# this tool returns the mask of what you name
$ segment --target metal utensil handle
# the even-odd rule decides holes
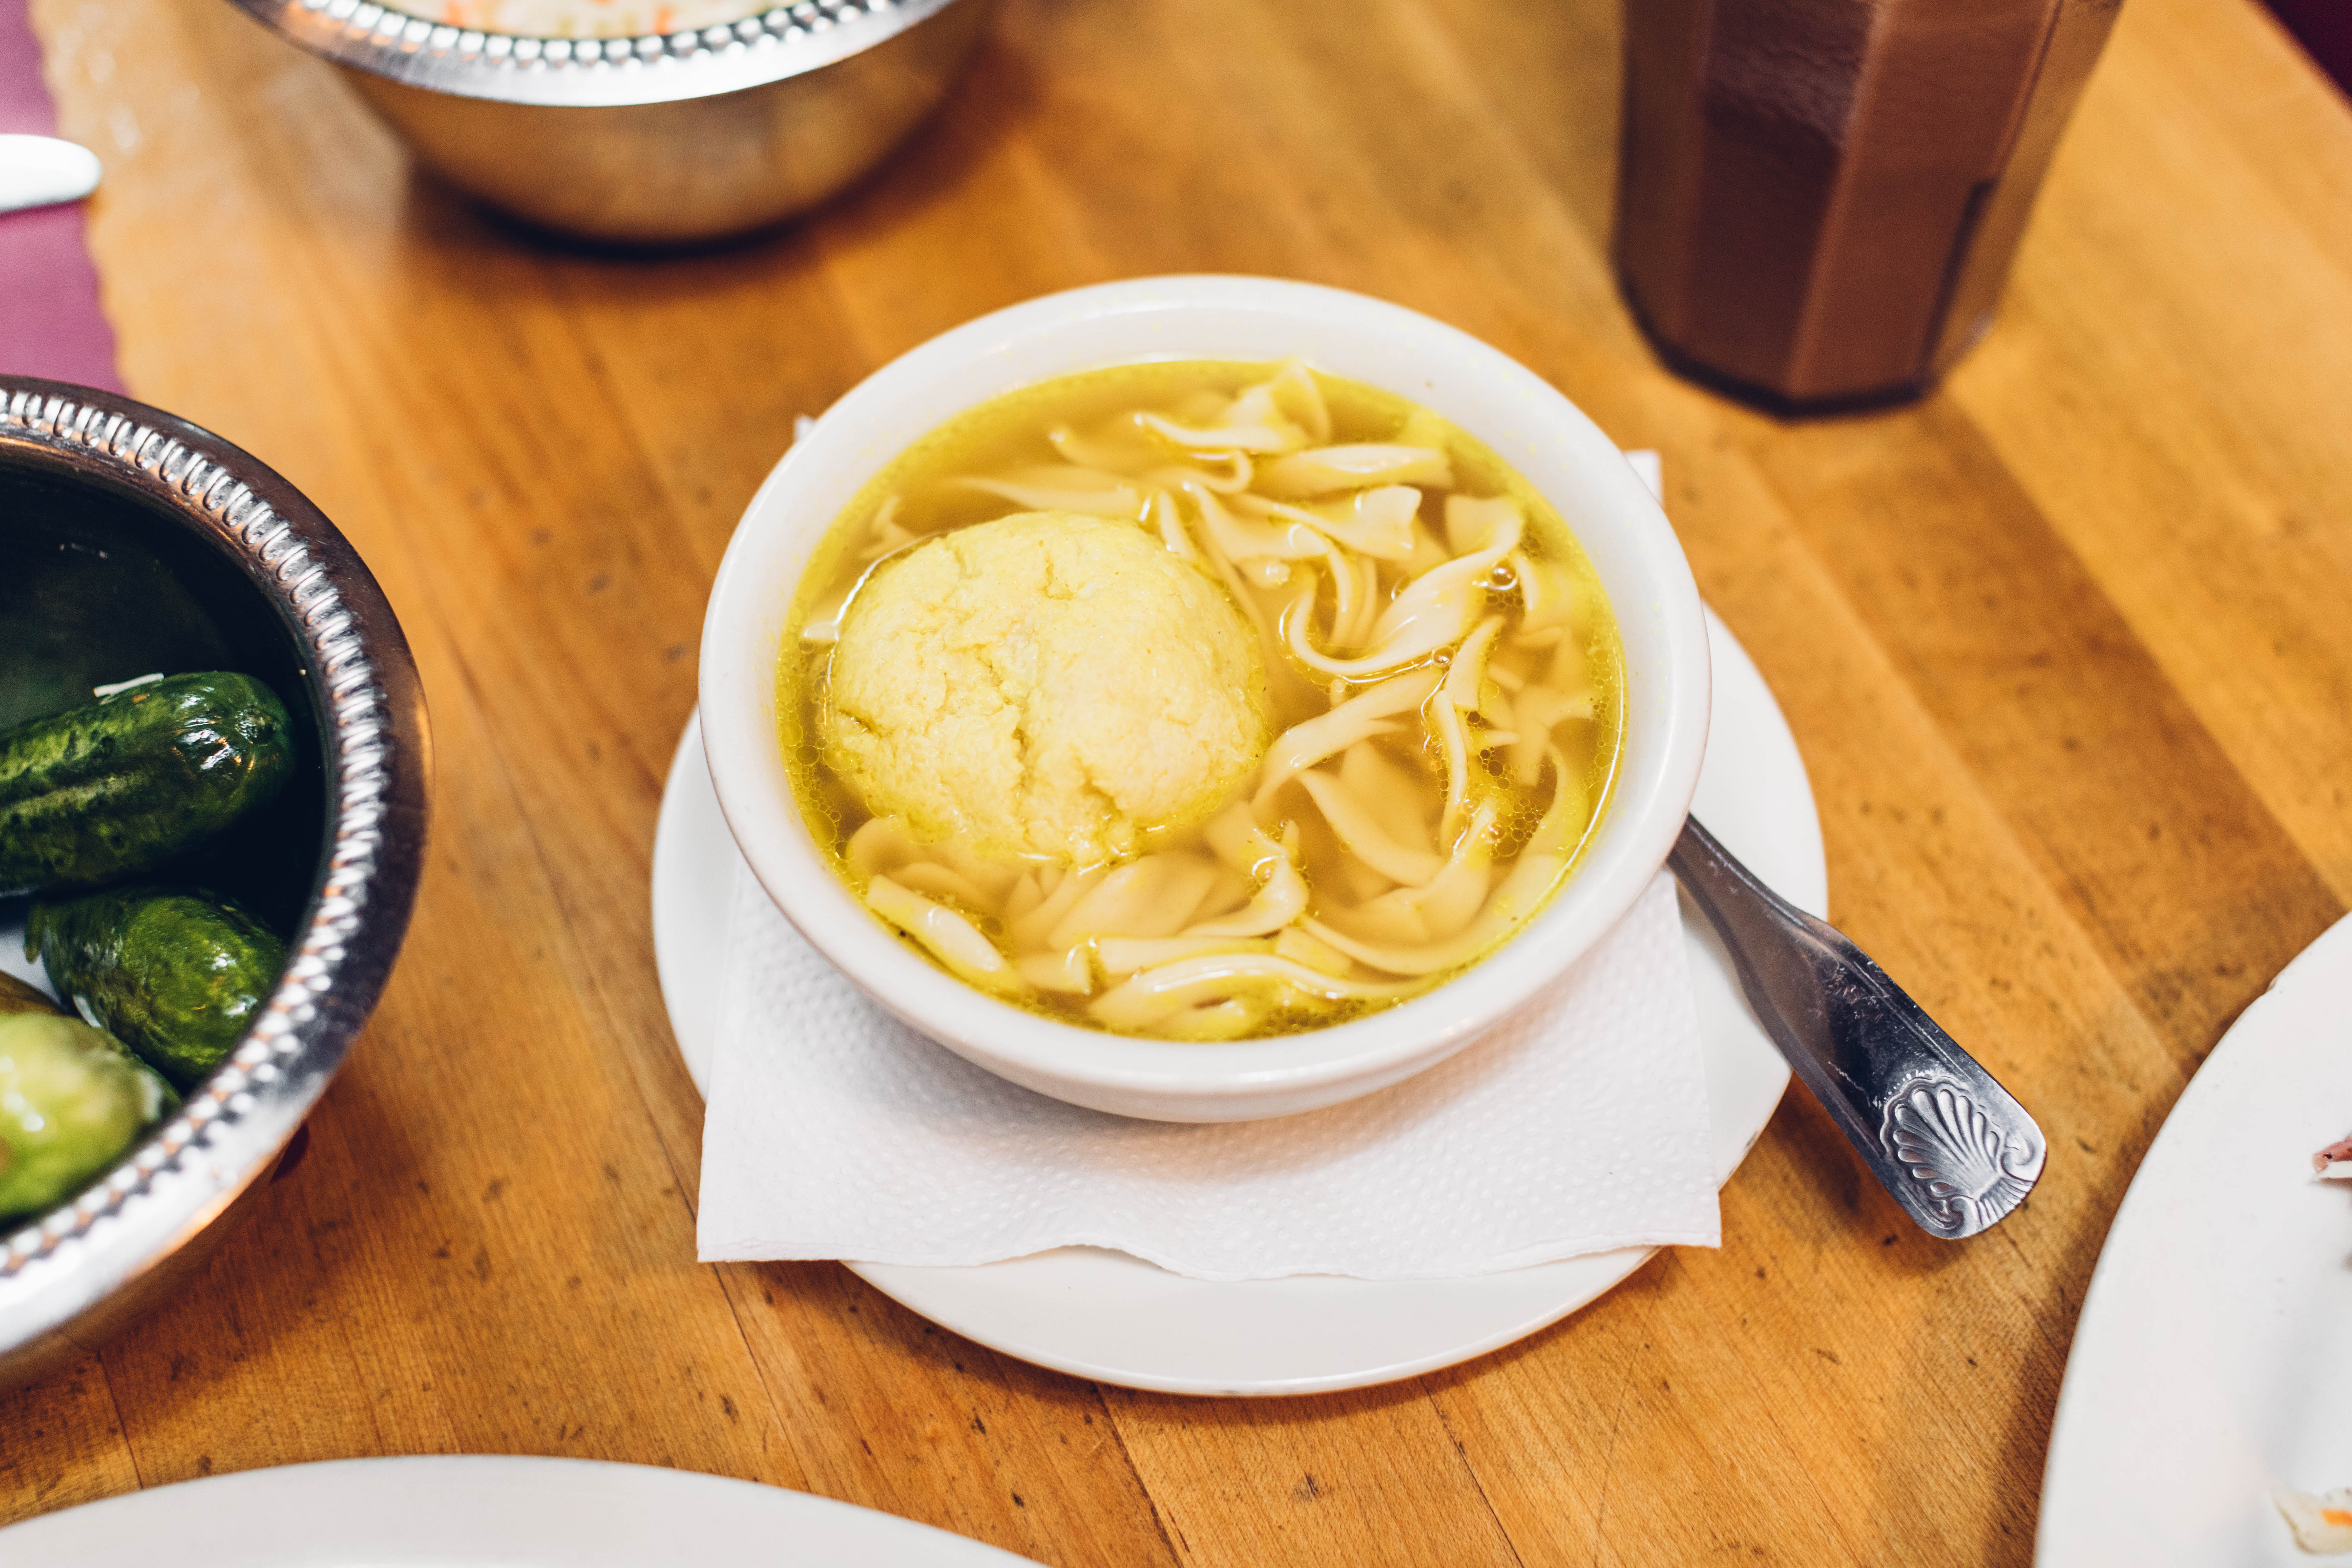
[[[1877,1178],[1925,1230],[1949,1240],[1971,1236],[2000,1221],[2023,1200],[2043,1172],[2047,1141],[2026,1110],[1858,948],[1829,924],[1799,910],[1766,887],[1692,817],[1670,855],[1668,865],[1726,942],[1751,1005],[1797,1076],[1832,1116]]]

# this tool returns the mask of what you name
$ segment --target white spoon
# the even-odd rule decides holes
[[[99,185],[102,166],[95,154],[79,144],[57,138],[26,134],[0,134],[0,213],[79,200],[89,195]]]

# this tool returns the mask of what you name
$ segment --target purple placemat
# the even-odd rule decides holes
[[[0,215],[0,370],[67,381],[119,392],[113,332],[100,309],[98,279],[85,245],[83,205],[74,204]],[[54,110],[41,76],[39,49],[29,26],[26,0],[0,0],[0,133],[55,133]]]

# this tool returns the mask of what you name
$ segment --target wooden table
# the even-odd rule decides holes
[[[2131,0],[2055,166],[1994,332],[1927,403],[1898,412],[1792,426],[1740,409],[1664,374],[1629,322],[1605,264],[1615,121],[1616,0],[1014,0],[953,104],[878,178],[811,223],[738,248],[660,262],[562,254],[513,237],[421,178],[334,75],[210,0],[37,0],[64,128],[110,160],[92,237],[131,390],[263,455],[321,504],[373,564],[416,646],[439,746],[432,864],[403,963],[369,1033],[313,1120],[309,1154],[186,1296],[102,1354],[0,1405],[0,1520],[209,1473],[343,1456],[482,1450],[647,1461],[799,1487],[929,1521],[1052,1563],[2023,1563],[2070,1331],[2105,1228],[2164,1112],[2228,1023],[2352,895],[2352,111],[2245,0]],[[1007,1361],[924,1324],[833,1264],[703,1267],[693,1260],[700,1104],[674,1052],[650,958],[646,885],[660,782],[693,698],[698,617],[724,542],[793,426],[894,354],[984,310],[1076,283],[1187,268],[1297,275],[1392,298],[1467,328],[1535,366],[1626,445],[1655,447],[1698,579],[1780,695],[1819,791],[1837,918],[2037,1111],[2053,1152],[2030,1211],[1960,1247],[1916,1233],[1798,1091],[1725,1193],[1723,1248],[1664,1253],[1607,1298],[1532,1340],[1456,1370],[1355,1395],[1224,1404],[1101,1388]]]

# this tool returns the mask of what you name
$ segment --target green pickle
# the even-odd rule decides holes
[[[73,1018],[31,1011],[0,1015],[0,1220],[38,1214],[70,1197],[119,1160],[144,1130],[177,1102],[161,1079],[101,1031]]]
[[[0,892],[93,886],[141,875],[212,840],[280,795],[295,768],[291,725],[285,708],[267,685],[245,674],[218,671],[177,676],[116,692],[105,699],[0,732]]]
[[[241,905],[197,891],[134,886],[33,904],[26,924],[26,957],[40,956],[54,986],[88,1018],[116,1037],[178,1089],[191,1089],[231,1052],[274,988],[285,961],[285,944]]]

